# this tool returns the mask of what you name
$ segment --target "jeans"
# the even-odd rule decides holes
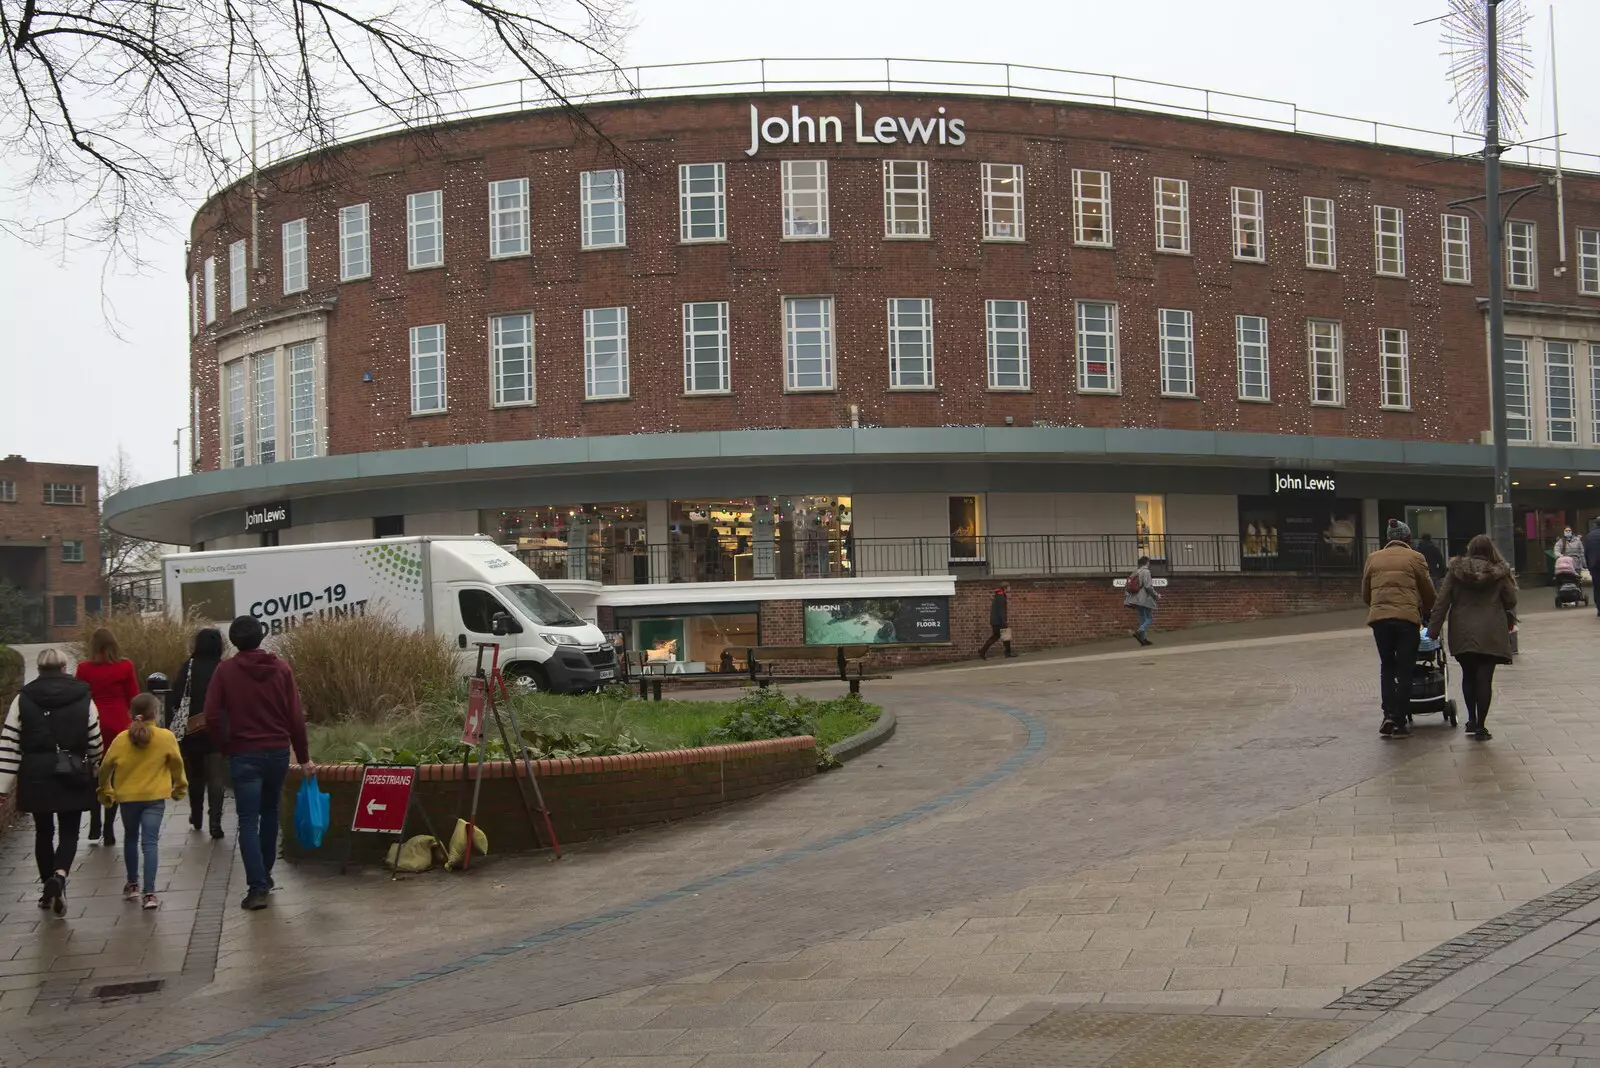
[[[220,753],[206,748],[206,742],[196,744],[190,743],[181,745],[186,774],[189,782],[190,822],[197,829],[201,828],[203,818],[209,808],[209,827],[215,831],[222,828],[222,816],[227,775],[225,760]]]
[[[1408,722],[1414,667],[1420,641],[1420,625],[1415,622],[1391,619],[1375,621],[1371,626],[1380,658],[1380,690],[1384,719],[1402,726]]]
[[[82,813],[78,811],[65,811],[53,813],[35,813],[35,855],[41,883],[46,882],[55,871],[70,872],[78,844]]]
[[[1138,623],[1135,633],[1143,637],[1153,622],[1154,608],[1142,605],[1135,605],[1138,616]]]
[[[124,858],[128,884],[140,883],[139,860],[142,851],[144,865],[142,893],[154,895],[158,862],[159,838],[166,802],[162,800],[123,802],[119,804],[124,832]]]
[[[229,769],[233,784],[237,817],[239,850],[246,872],[248,889],[252,892],[266,892],[270,885],[272,868],[276,859],[281,796],[290,761],[289,749],[277,749],[234,754],[229,757]]]

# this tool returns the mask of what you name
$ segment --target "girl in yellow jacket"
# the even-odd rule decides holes
[[[156,726],[160,708],[158,699],[149,694],[140,694],[131,704],[132,725],[111,744],[99,770],[99,797],[104,805],[119,804],[124,828],[124,857],[128,880],[123,889],[124,899],[136,902],[142,896],[138,862],[142,848],[144,864],[142,899],[145,910],[160,907],[155,891],[159,836],[167,799],[182,800],[188,786],[178,741],[172,731]]]

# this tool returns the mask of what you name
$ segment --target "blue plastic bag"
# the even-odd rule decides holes
[[[321,790],[314,776],[303,779],[297,795],[294,817],[294,823],[297,840],[303,849],[315,849],[320,847],[330,823],[330,796]]]

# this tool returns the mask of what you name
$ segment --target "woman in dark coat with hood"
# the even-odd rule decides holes
[[[1481,741],[1492,738],[1485,725],[1492,697],[1493,676],[1496,665],[1511,662],[1510,628],[1515,621],[1518,589],[1510,568],[1488,536],[1480,534],[1471,540],[1464,555],[1450,559],[1429,623],[1429,632],[1438,637],[1448,618],[1448,648],[1461,666],[1463,696],[1468,716],[1467,733]]]
[[[169,692],[168,727],[178,736],[190,787],[190,824],[195,831],[201,830],[204,813],[209,808],[210,835],[214,840],[223,838],[222,813],[226,775],[224,759],[213,743],[202,716],[212,675],[223,658],[224,646],[221,631],[210,627],[199,629],[193,640],[191,658],[182,665]],[[183,699],[187,693],[188,699],[186,712]]]

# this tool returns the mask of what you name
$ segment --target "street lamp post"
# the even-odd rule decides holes
[[[1503,226],[1500,209],[1500,168],[1499,51],[1498,0],[1486,0],[1486,71],[1484,160],[1485,164],[1485,224],[1489,298],[1490,385],[1494,458],[1494,495],[1491,522],[1491,536],[1503,557],[1514,560],[1513,523],[1506,401],[1502,246]]]

